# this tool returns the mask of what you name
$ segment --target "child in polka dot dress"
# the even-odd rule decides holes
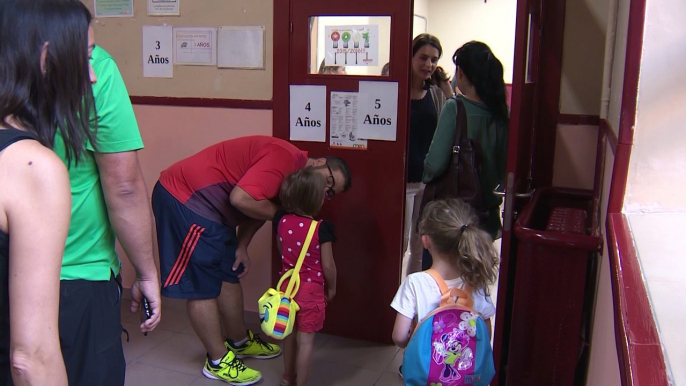
[[[281,382],[281,386],[295,385],[297,374],[298,386],[307,386],[313,359],[313,344],[315,333],[322,329],[325,316],[326,305],[336,294],[336,269],[332,252],[332,242],[336,241],[333,224],[322,220],[318,224],[310,244],[300,271],[300,287],[294,298],[300,307],[296,317],[293,332],[283,341],[283,351],[285,372]],[[297,171],[284,179],[280,193],[280,198],[283,209],[278,211],[273,220],[274,232],[277,236],[277,244],[281,253],[282,264],[280,276],[295,266],[314,216],[318,214],[325,199],[329,183],[321,174],[309,168]],[[285,281],[281,290],[285,290],[289,281]]]

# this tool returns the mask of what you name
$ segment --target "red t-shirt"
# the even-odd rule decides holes
[[[273,199],[277,197],[283,179],[291,173],[306,166],[307,154],[285,140],[266,136],[248,136],[218,143],[174,164],[162,172],[159,181],[165,189],[188,208],[200,215],[214,221],[235,227],[245,220],[246,216],[232,206],[229,199],[232,189],[236,186],[240,187],[256,200]]]

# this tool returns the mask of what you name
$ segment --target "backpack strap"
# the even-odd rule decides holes
[[[299,288],[300,282],[300,277],[299,273],[301,268],[318,224],[317,221],[312,220],[310,226],[309,230],[301,249],[299,257],[294,268],[285,273],[281,279],[277,288],[280,288],[283,280],[288,276],[292,276],[284,293],[284,295],[291,298],[295,296]]]
[[[441,290],[442,296],[440,306],[442,306],[454,304],[466,307],[472,310],[473,306],[473,300],[471,296],[471,287],[465,283],[465,288],[463,289],[455,288],[449,289],[443,278],[441,276],[434,268],[424,271],[424,272],[430,275],[436,282]]]

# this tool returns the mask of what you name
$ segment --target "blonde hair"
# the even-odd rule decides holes
[[[340,70],[340,69],[345,67],[343,66],[337,66],[339,65],[329,66],[325,65],[325,60],[322,60],[318,72],[320,74],[337,74]]]
[[[305,168],[292,173],[283,180],[280,191],[279,198],[284,209],[295,214],[307,216],[314,216],[318,214],[323,204],[326,186],[326,180],[323,175],[312,168]]]
[[[499,260],[497,252],[493,246],[493,240],[488,233],[478,228],[478,218],[468,203],[456,198],[448,198],[430,202],[424,210],[419,226],[419,235],[426,235],[431,239],[431,243],[436,252],[446,255],[454,259],[465,283],[469,284],[474,290],[483,289],[488,295],[488,286],[494,283],[497,277]]]

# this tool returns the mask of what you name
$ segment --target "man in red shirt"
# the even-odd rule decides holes
[[[252,136],[225,141],[209,147],[192,156],[180,161],[163,171],[153,191],[152,204],[156,220],[163,288],[162,295],[167,297],[188,299],[187,309],[193,328],[208,352],[203,372],[206,377],[244,385],[256,383],[261,377],[259,372],[246,367],[239,358],[250,357],[263,359],[277,357],[282,352],[278,346],[264,342],[245,327],[243,316],[243,296],[239,279],[248,272],[250,265],[247,248],[253,236],[266,220],[272,220],[277,209],[276,199],[283,179],[292,172],[310,166],[326,177],[326,198],[331,199],[338,193],[346,191],[352,185],[347,164],[338,157],[311,158],[287,141],[267,136]],[[222,337],[222,326],[228,337]]]

